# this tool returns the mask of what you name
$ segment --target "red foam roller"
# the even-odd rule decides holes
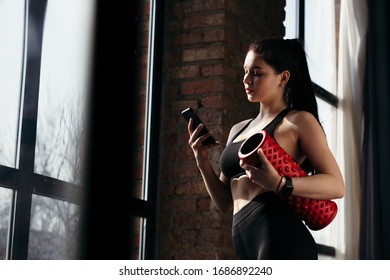
[[[244,141],[241,146],[238,153],[240,158],[246,163],[258,167],[262,165],[257,154],[257,149],[262,148],[266,157],[278,172],[281,176],[300,177],[309,176],[299,165],[266,131],[263,130],[253,135]],[[293,211],[298,214],[308,227],[313,230],[319,230],[324,228],[332,222],[336,215],[338,210],[337,205],[333,200],[324,200],[312,199],[296,196],[290,196],[288,197],[280,196],[281,199],[286,202]]]

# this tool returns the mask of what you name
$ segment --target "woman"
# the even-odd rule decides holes
[[[336,199],[344,196],[344,184],[340,170],[328,146],[325,134],[319,121],[316,101],[304,51],[300,43],[295,39],[288,40],[280,39],[269,39],[261,41],[257,41],[251,44],[245,57],[243,82],[248,100],[259,104],[259,114],[253,119],[241,121],[232,127],[228,138],[227,145],[221,155],[221,173],[219,177],[215,173],[208,158],[208,147],[201,142],[210,135],[198,136],[202,125],[192,130],[192,121],[188,123],[189,142],[208,192],[217,207],[224,212],[233,211],[233,226],[232,230],[234,247],[238,258],[243,259],[318,259],[316,244],[310,232],[299,217],[292,212],[280,198],[280,193],[316,199]],[[258,154],[263,164],[260,169],[243,163],[238,157],[238,150],[243,141],[260,130],[267,130],[280,146],[297,161],[310,176],[289,178],[280,176],[264,155],[260,148]]]

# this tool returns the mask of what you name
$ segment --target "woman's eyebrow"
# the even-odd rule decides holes
[[[260,66],[254,66],[252,67],[248,68],[251,70],[264,69]],[[245,65],[244,64],[243,68],[246,69]]]

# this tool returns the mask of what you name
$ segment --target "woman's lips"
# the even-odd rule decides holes
[[[250,94],[254,92],[254,90],[252,89],[247,88],[246,90],[245,88],[246,94]]]

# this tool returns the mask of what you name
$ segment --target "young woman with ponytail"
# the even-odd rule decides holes
[[[242,259],[318,259],[316,244],[309,230],[302,221],[279,197],[278,191],[288,186],[288,194],[315,199],[334,199],[343,197],[345,189],[341,172],[328,146],[326,138],[318,117],[317,105],[307,64],[305,51],[297,39],[268,39],[253,42],[247,51],[243,67],[244,71],[243,82],[248,101],[259,104],[259,114],[252,119],[242,121],[234,125],[231,129],[226,146],[220,157],[221,171],[219,177],[214,171],[209,160],[208,146],[201,144],[209,135],[198,136],[202,125],[192,130],[192,120],[188,124],[189,142],[209,195],[220,210],[224,212],[232,212],[233,218],[232,239],[237,258]],[[261,168],[245,164],[238,158],[238,151],[242,143],[249,137],[261,130],[266,130],[275,140],[310,176],[289,178],[281,176],[270,163],[261,148],[257,152],[262,164]]]

